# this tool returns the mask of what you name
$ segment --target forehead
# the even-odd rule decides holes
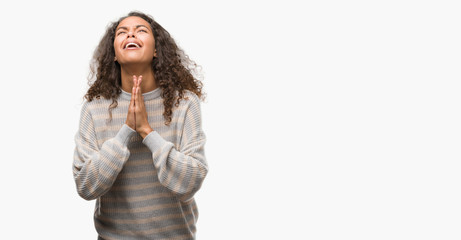
[[[144,25],[149,28],[150,28],[150,24],[148,22],[141,18],[136,16],[131,16],[122,20],[117,27],[117,29],[120,27],[130,27],[140,25]]]

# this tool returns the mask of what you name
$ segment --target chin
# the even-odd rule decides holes
[[[120,65],[124,65],[139,64],[151,64],[151,61],[147,61],[146,59],[132,58],[128,58],[130,59],[125,59],[121,62],[120,63],[119,61]]]

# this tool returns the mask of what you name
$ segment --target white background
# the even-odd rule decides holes
[[[460,112],[461,16],[458,1],[327,1],[167,1],[90,1],[86,3],[58,1],[2,2],[0,8],[1,139],[0,210],[2,239],[97,239],[92,220],[94,201],[85,201],[77,195],[71,171],[74,142],[91,56],[107,25],[132,10],[139,10],[151,15],[166,29],[193,60],[203,67],[207,99],[202,105],[203,126],[208,138],[206,150],[210,171],[196,198],[200,214],[197,226],[199,240],[254,239],[460,239],[461,210],[460,173],[461,116]]]

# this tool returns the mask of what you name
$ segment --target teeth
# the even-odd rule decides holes
[[[138,48],[140,48],[140,46],[138,44],[134,43],[129,43],[124,47],[127,48],[131,46],[134,46]]]

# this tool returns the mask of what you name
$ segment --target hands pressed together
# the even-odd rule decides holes
[[[153,131],[149,124],[147,114],[141,89],[142,75],[137,78],[134,74],[133,79],[133,85],[130,104],[128,110],[127,118],[125,123],[130,127],[135,130],[141,135],[143,139],[151,132]]]

